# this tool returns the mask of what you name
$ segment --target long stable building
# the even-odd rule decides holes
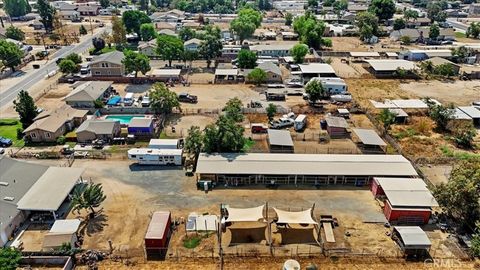
[[[260,154],[256,153],[240,154],[227,153],[211,154],[203,153],[199,155],[196,171],[197,180],[209,180],[219,183],[238,185],[267,184],[324,185],[350,185],[363,186],[368,184],[373,177],[417,177],[417,172],[408,160],[400,155],[343,155],[321,154]]]

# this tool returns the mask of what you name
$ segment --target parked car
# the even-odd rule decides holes
[[[90,68],[89,64],[82,64],[80,70],[80,74],[85,75],[85,74],[89,74],[90,72]]]
[[[13,142],[12,141],[11,139],[3,137],[0,137],[0,147],[7,147],[11,146]]]
[[[251,131],[253,134],[262,133],[266,133],[268,128],[266,125],[259,123],[254,123],[252,124],[251,125]]]
[[[144,96],[142,99],[141,104],[142,107],[149,107],[150,105],[150,100],[148,96]]]
[[[282,118],[270,122],[270,128],[275,129],[280,129],[293,126],[294,124],[294,120],[291,118],[286,117],[282,117]]]
[[[180,93],[178,96],[178,100],[181,102],[194,103],[198,103],[198,97],[194,95],[191,95],[187,93]]]

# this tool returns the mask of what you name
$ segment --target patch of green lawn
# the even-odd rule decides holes
[[[464,33],[463,33],[456,31],[455,33],[455,37],[458,38],[466,38],[466,34]]]
[[[18,147],[23,147],[25,143],[23,139],[17,139],[17,130],[18,128],[22,129],[22,125],[19,120],[15,119],[0,119],[0,136],[3,137],[11,139],[13,141],[13,145],[11,146]]]
[[[189,236],[184,239],[183,241],[183,245],[185,248],[192,249],[198,246],[200,243],[202,239],[202,236],[198,235],[192,235],[194,236]]]

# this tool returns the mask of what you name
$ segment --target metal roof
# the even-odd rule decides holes
[[[181,70],[182,69],[153,69],[150,73],[149,75],[152,76],[180,76]]]
[[[77,232],[81,223],[82,222],[78,219],[67,219],[63,220],[55,220],[55,221],[52,227],[49,232],[49,233],[62,234],[72,234]]]
[[[84,169],[82,168],[49,167],[47,170],[27,192],[18,203],[18,209],[22,210],[39,211],[56,211],[74,187],[84,171]]]
[[[404,244],[406,248],[411,247],[416,247],[423,246],[427,247],[427,248],[431,246],[431,242],[428,237],[426,233],[418,226],[394,226],[393,229],[398,232],[401,238],[402,243]]]
[[[168,227],[169,226],[170,212],[168,211],[158,211],[153,213],[152,217],[147,230],[145,237],[145,239],[162,239],[165,233],[165,231]]]
[[[294,146],[293,141],[291,137],[290,132],[286,130],[282,130],[268,129],[268,136],[269,144],[272,145],[289,146],[293,147]]]
[[[427,190],[384,190],[386,196],[392,207],[423,207],[430,208],[428,207],[439,206],[432,194]]]
[[[402,109],[398,108],[398,109],[391,108],[389,109],[388,110],[393,113],[398,117],[408,117],[408,114]]]
[[[470,120],[473,118],[471,117],[462,110],[458,108],[455,108],[454,111],[453,117],[454,119],[463,120]]]
[[[472,118],[480,118],[480,110],[473,106],[462,106],[457,108],[462,111],[466,114]]]
[[[113,64],[123,65],[122,62],[123,58],[124,60],[124,56],[123,52],[117,51],[113,51],[111,52],[105,53],[98,56],[94,57],[91,63],[92,64],[94,64],[102,62],[115,63]]]
[[[64,96],[63,100],[68,101],[92,101],[96,100],[101,97],[106,90],[113,84],[113,81],[88,81],[79,85],[65,97]]]
[[[326,121],[328,126],[333,127],[335,127],[348,128],[349,126],[345,118],[341,117],[339,117],[329,116],[325,118]]]
[[[415,67],[414,63],[406,60],[396,59],[384,59],[380,60],[366,60],[367,63],[376,71],[395,71],[399,68],[401,68],[407,70],[411,70],[415,68]]]
[[[353,131],[359,138],[363,144],[368,145],[372,145],[385,146],[387,145],[382,139],[374,130],[370,129],[360,129],[354,128]]]
[[[153,119],[151,118],[145,118],[139,117],[141,118],[133,117],[128,125],[128,127],[150,127],[150,126],[152,123]]]
[[[377,52],[351,52],[349,53],[351,57],[380,57],[380,54]]]
[[[165,149],[147,148],[135,148],[128,150],[128,154],[131,155],[173,155],[182,155],[183,151],[182,149]]]
[[[151,139],[148,146],[150,148],[156,148],[156,146],[172,146],[175,148],[177,148],[179,141],[178,139]]]
[[[426,184],[422,179],[418,178],[393,178],[375,177],[374,180],[375,181],[381,186],[383,190],[398,191],[404,190],[411,191],[428,191],[427,185]]]
[[[392,176],[415,176],[418,174],[407,159],[400,155],[345,155],[323,154],[287,154],[253,153],[243,154],[229,153],[211,154],[201,153],[198,160],[196,172],[203,174],[261,174],[284,175],[339,175]]]
[[[328,64],[318,63],[311,63],[309,64],[300,64],[299,67],[302,73],[305,74],[310,74],[327,73],[331,73],[335,74],[335,71],[332,66]]]
[[[95,120],[91,119],[93,120],[88,120],[84,122],[77,128],[76,133],[85,132],[85,131],[90,132],[97,134],[112,134],[114,129],[115,125],[119,125],[119,121],[109,120],[108,119],[102,120]],[[132,120],[135,119],[134,117]]]
[[[216,69],[215,71],[215,75],[225,75],[223,76],[231,75],[235,76],[238,75],[238,69]]]

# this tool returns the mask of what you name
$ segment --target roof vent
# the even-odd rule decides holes
[[[12,197],[4,197],[4,200],[7,201],[12,201],[16,198]]]
[[[0,182],[0,186],[7,186],[10,184],[7,182]]]

